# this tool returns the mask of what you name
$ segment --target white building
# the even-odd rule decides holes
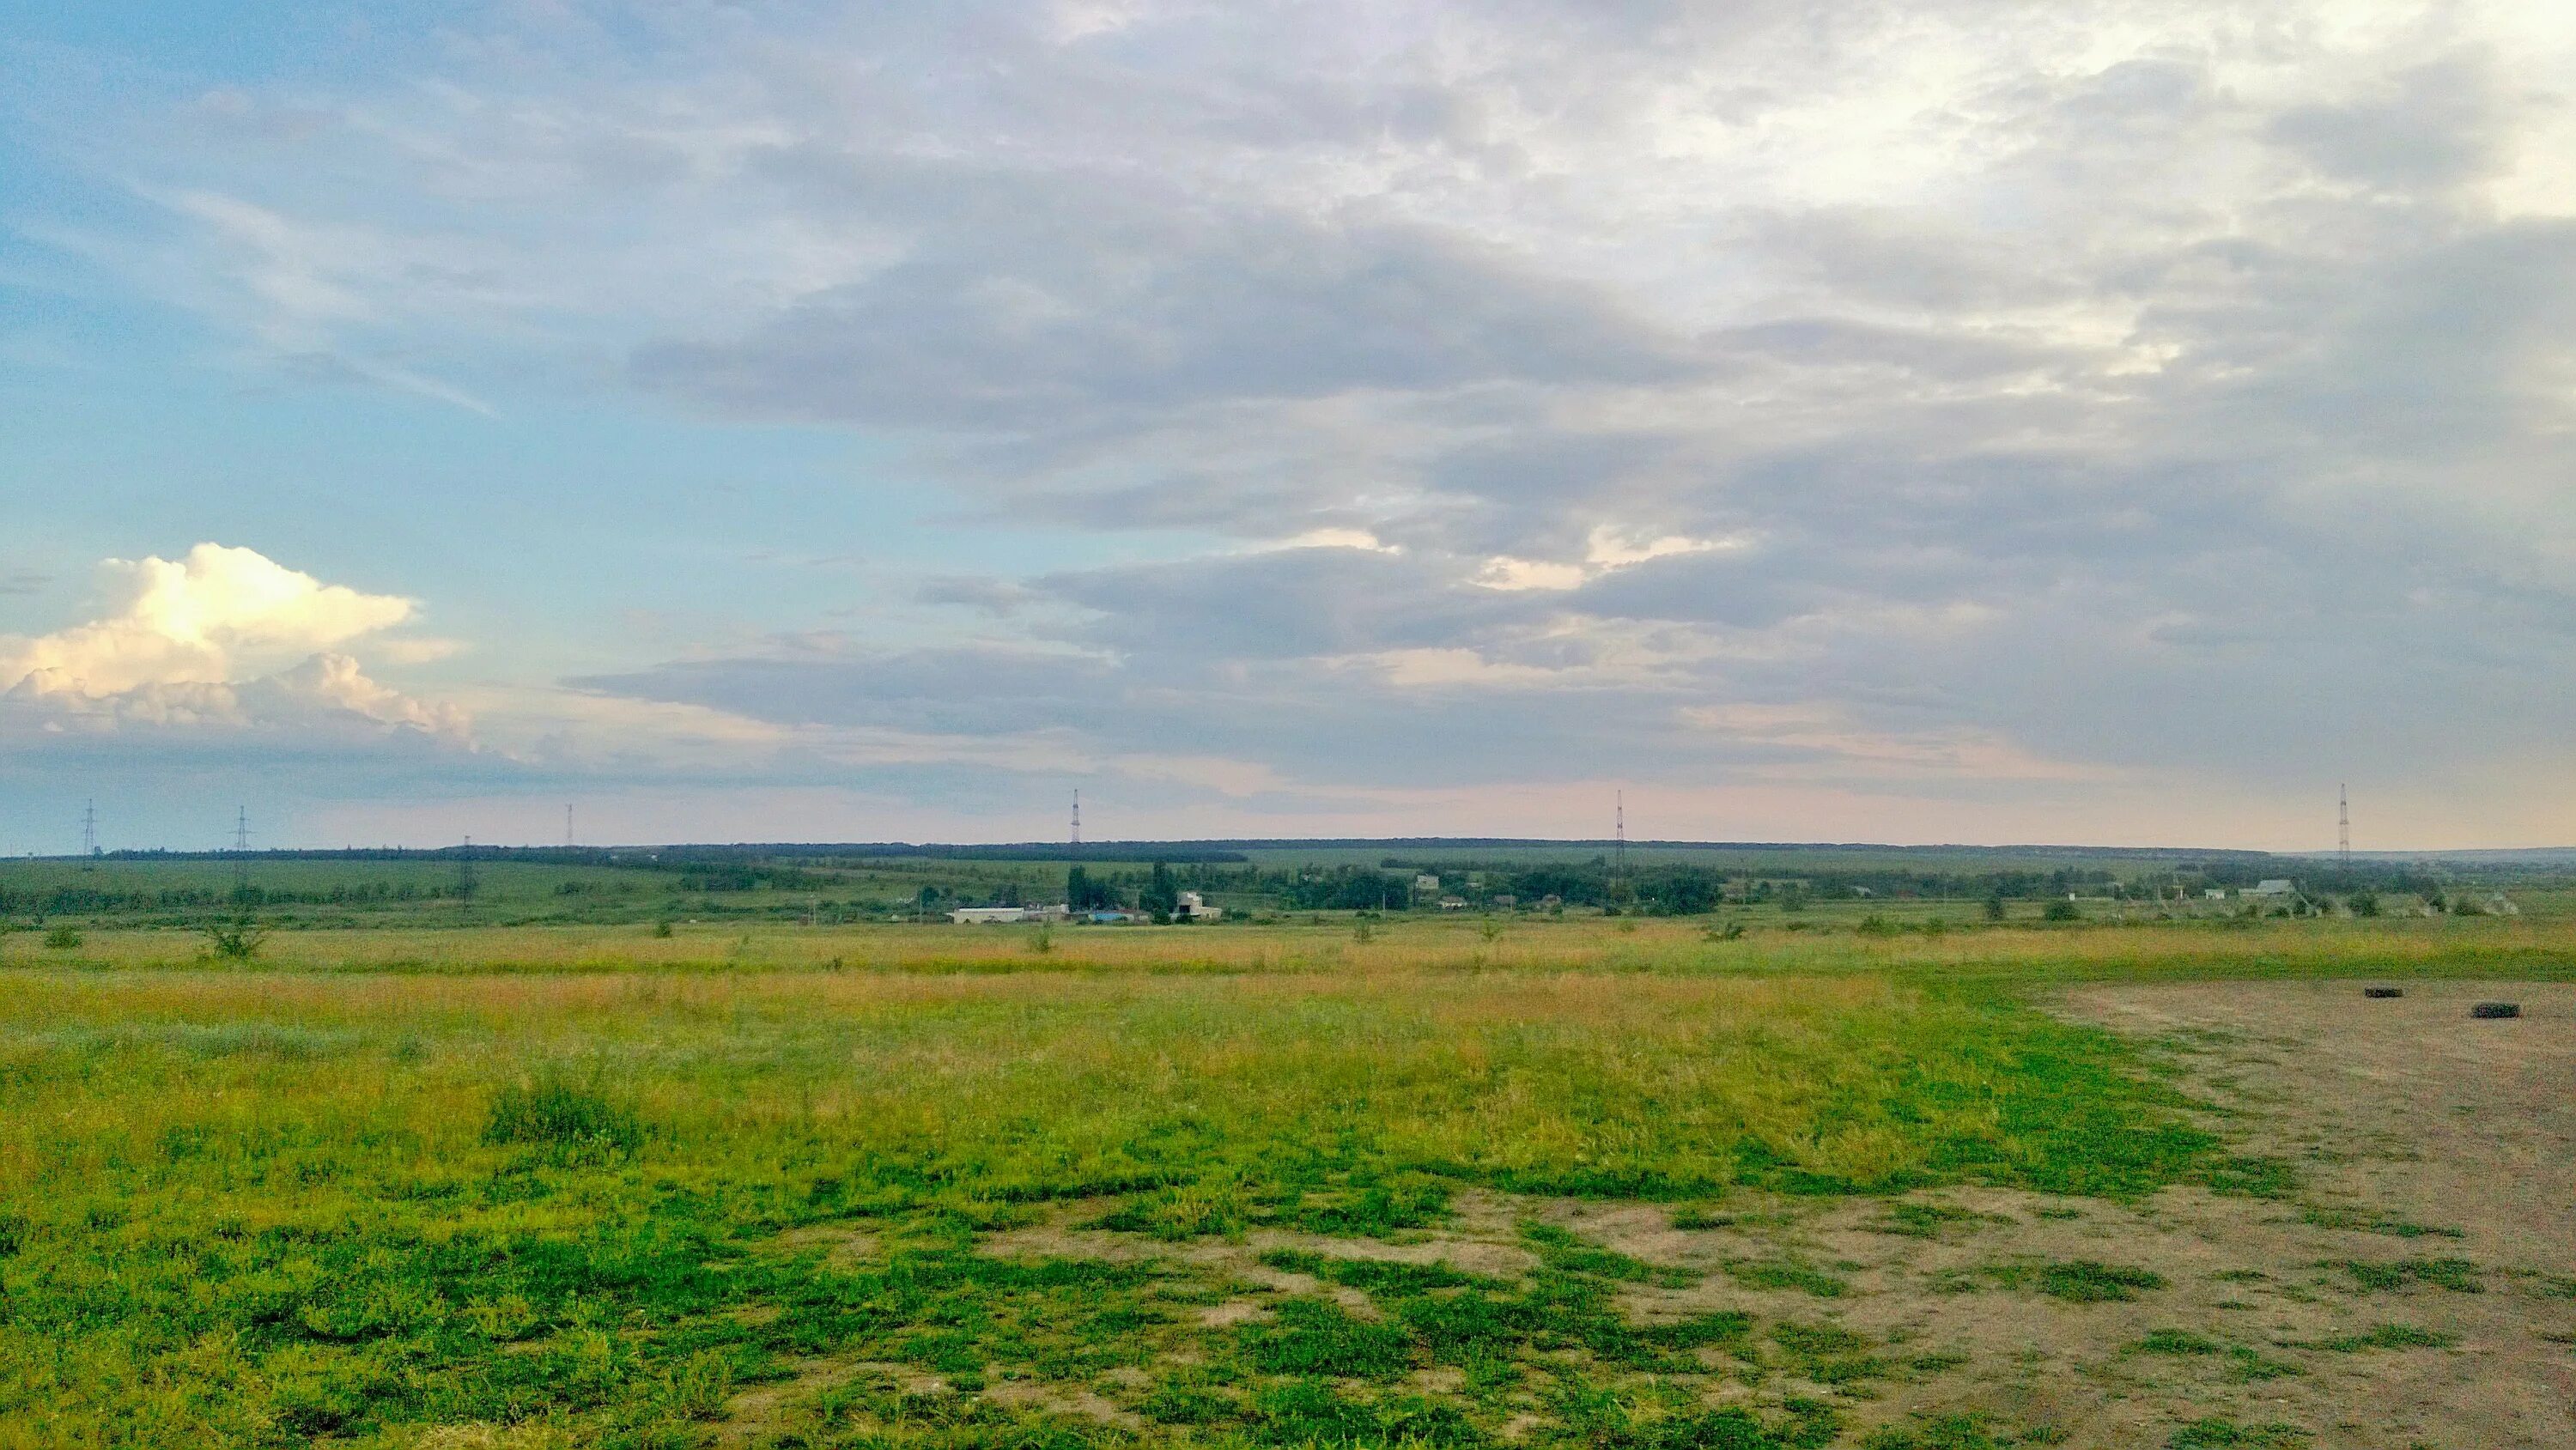
[[[1222,909],[1206,905],[1200,892],[1186,891],[1178,894],[1177,904],[1174,916],[1194,922],[1214,922],[1222,919]]]
[[[1024,908],[1015,906],[958,907],[949,913],[952,923],[963,925],[1015,923],[1028,919]]]
[[[2294,894],[2294,885],[2289,879],[2264,879],[2254,886],[2244,889],[2243,895],[2263,897],[2280,897]]]

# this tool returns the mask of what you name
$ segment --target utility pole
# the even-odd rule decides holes
[[[93,800],[86,802],[82,820],[82,854],[86,857],[93,857],[99,854],[96,831],[96,814]]]
[[[567,803],[565,807],[565,844],[568,849],[573,847],[575,841],[574,828],[574,807],[572,803]]]
[[[1079,790],[1075,789],[1072,794],[1072,805],[1070,827],[1070,844],[1078,847],[1082,842]]]

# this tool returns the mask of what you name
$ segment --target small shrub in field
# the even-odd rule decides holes
[[[2074,902],[2063,898],[2050,901],[2043,912],[2043,920],[2049,922],[2071,922],[2083,920],[2082,914]]]
[[[655,923],[652,934],[657,939],[670,939],[673,935],[673,924],[667,920],[660,920]]]
[[[1499,940],[1503,933],[1503,924],[1498,920],[1488,918],[1480,923],[1480,934],[1483,940],[1490,943]]]
[[[209,954],[217,959],[247,961],[256,956],[269,934],[246,916],[231,922],[210,922],[202,929],[207,939]]]
[[[62,950],[78,949],[84,942],[83,934],[76,928],[66,924],[53,927],[44,935],[43,944],[47,949]]]
[[[642,1127],[634,1111],[597,1090],[554,1080],[504,1086],[494,1097],[483,1136],[485,1143],[538,1145],[570,1150],[633,1152],[642,1145]]]
[[[1370,922],[1363,920],[1356,924],[1353,933],[1353,940],[1358,943],[1365,944],[1372,942],[1375,938],[1374,928]]]
[[[1858,935],[1873,937],[1892,937],[1899,934],[1900,928],[1885,917],[1876,913],[1870,913],[1855,927]]]
[[[1029,950],[1035,954],[1044,955],[1052,952],[1056,945],[1051,927],[1041,925],[1032,935],[1029,940]]]

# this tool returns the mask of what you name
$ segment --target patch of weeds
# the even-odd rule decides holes
[[[2521,1276],[2530,1281],[2527,1291],[2535,1297],[2566,1299],[2576,1299],[2576,1278],[2535,1271],[2521,1271]]]
[[[1821,1384],[1840,1386],[1883,1377],[1890,1371],[1886,1362],[1868,1352],[1873,1346],[1864,1336],[1836,1324],[1781,1321],[1772,1327],[1771,1338],[1805,1377]]]
[[[1485,1437],[1455,1409],[1418,1396],[1353,1397],[1328,1380],[1305,1378],[1266,1387],[1252,1396],[1251,1426],[1256,1442],[1284,1446],[1371,1446],[1375,1445],[1464,1446],[1483,1444]]]
[[[1900,1201],[1889,1205],[1886,1217],[1866,1223],[1862,1227],[1870,1232],[1918,1238],[1936,1238],[1948,1230],[2001,1221],[1997,1216],[1932,1202]]]
[[[1399,1376],[1412,1366],[1412,1344],[1406,1332],[1392,1325],[1361,1320],[1330,1300],[1301,1296],[1277,1304],[1272,1322],[1241,1326],[1238,1331],[1240,1351],[1251,1366],[1268,1374],[1386,1380]]]
[[[2237,1345],[2228,1347],[2228,1379],[2238,1383],[2250,1383],[2304,1375],[2307,1371],[2298,1365],[2268,1357],[2248,1346]]]
[[[1201,1377],[1175,1377],[1160,1382],[1133,1405],[1136,1412],[1160,1424],[1200,1426],[1227,1423],[1241,1417],[1243,1404]]]
[[[2199,1173],[2200,1180],[2214,1192],[2270,1199],[2287,1198],[2297,1189],[2296,1171],[2286,1159],[2255,1155],[2228,1155],[2214,1158],[2203,1165]]]
[[[1752,1318],[1741,1311],[1716,1311],[1681,1320],[1646,1326],[1635,1331],[1639,1339],[1661,1348],[1684,1351],[1713,1346],[1722,1348],[1740,1358],[1750,1358]]]
[[[2307,1205],[2302,1208],[2301,1219],[2308,1224],[2321,1228],[2372,1233],[2407,1239],[2435,1236],[2453,1239],[2464,1238],[2464,1232],[2455,1228],[2420,1224],[2392,1216],[2353,1208]]]
[[[1334,1237],[1383,1237],[1399,1231],[1426,1227],[1440,1221],[1448,1212],[1451,1186],[1426,1174],[1404,1173],[1333,1192],[1306,1192],[1274,1217],[1282,1226]]]
[[[1987,1274],[2010,1288],[2029,1284],[2045,1295],[2070,1302],[2087,1303],[2134,1300],[2140,1290],[2165,1288],[2167,1281],[2157,1272],[2138,1267],[2107,1264],[2092,1260],[2056,1261],[2036,1266],[2006,1265],[1991,1267]]]
[[[2168,1355],[2207,1355],[2219,1353],[2222,1346],[2212,1338],[2187,1330],[2166,1328],[2152,1331],[2132,1347],[2135,1352]]]
[[[631,1154],[642,1146],[643,1128],[633,1109],[593,1087],[577,1086],[560,1078],[546,1077],[530,1082],[505,1085],[492,1099],[482,1136],[485,1143],[531,1145],[574,1155]]]
[[[1864,1450],[1998,1450],[2012,1443],[2010,1439],[1997,1439],[1988,1429],[1982,1416],[1964,1414],[1918,1415],[1905,1426],[1882,1426],[1863,1440]]]
[[[1656,1266],[1617,1251],[1588,1243],[1561,1226],[1532,1221],[1520,1225],[1521,1238],[1549,1268],[1565,1273],[1584,1275],[1625,1282],[1651,1284],[1667,1287],[1687,1287],[1698,1279],[1686,1271]]]
[[[2380,1349],[2447,1348],[2457,1343],[2457,1336],[2414,1326],[2383,1322],[2362,1333],[2333,1337],[2305,1344],[2300,1347],[2343,1353]]]
[[[1670,1226],[1677,1231],[1700,1231],[1732,1227],[1738,1221],[1736,1215],[1718,1211],[1703,1205],[1686,1205],[1673,1210],[1670,1215]]]
[[[1741,1405],[1712,1409],[1674,1400],[1656,1401],[1575,1384],[1560,1385],[1551,1405],[1564,1421],[1566,1442],[1607,1450],[1821,1450],[1839,1438],[1839,1419],[1829,1407],[1809,1399],[1792,1398],[1784,1403],[1784,1414],[1768,1417]]]
[[[1240,1182],[1220,1174],[1151,1190],[1097,1219],[1096,1227],[1122,1232],[1138,1233],[1171,1243],[1243,1229],[1255,1210]]]
[[[2421,1283],[2453,1292],[2474,1293],[2484,1292],[2480,1269],[2473,1262],[2458,1258],[2408,1258],[2376,1262],[2352,1260],[2337,1261],[2333,1266],[2342,1268],[2361,1290],[2369,1292],[2403,1291]]]
[[[1730,1278],[1748,1288],[1767,1290],[1797,1290],[1819,1297],[1838,1297],[1847,1291],[1846,1282],[1795,1257],[1766,1260],[1729,1259],[1722,1265]]]
[[[1443,1289],[1473,1288],[1498,1289],[1507,1287],[1504,1281],[1456,1270],[1444,1263],[1421,1264],[1391,1261],[1332,1257],[1304,1251],[1283,1249],[1264,1253],[1259,1261],[1271,1268],[1308,1275],[1377,1295],[1408,1297]]]
[[[2247,1450],[2295,1450],[2310,1443],[2308,1432],[2296,1426],[2277,1422],[2245,1427],[2227,1418],[2213,1416],[2191,1422],[2179,1428],[2167,1441],[2167,1450],[2229,1450],[2233,1447],[2243,1447]]]

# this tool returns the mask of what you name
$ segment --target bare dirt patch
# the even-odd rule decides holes
[[[1631,1262],[1606,1269],[1629,1324],[1683,1328],[1741,1314],[1741,1336],[1687,1342],[1707,1373],[1656,1371],[1703,1402],[1777,1409],[1805,1396],[1830,1401],[1855,1445],[1879,1429],[1925,1428],[1927,1446],[1967,1414],[1997,1443],[2154,1450],[2188,1424],[2294,1428],[2314,1447],[2536,1450],[2576,1444],[2576,985],[2407,983],[2403,998],[2367,1000],[2356,982],[2093,987],[2065,994],[2058,1011],[2141,1039],[2237,1155],[2288,1165],[2291,1186],[2266,1196],[2178,1186],[2130,1203],[1965,1186],[1889,1199],[1736,1195],[1686,1206],[1461,1193],[1440,1228],[1377,1240],[1258,1230],[1230,1239],[1165,1240],[1095,1228],[1098,1205],[1067,1205],[979,1244],[994,1257],[1187,1264],[1207,1297],[1180,1322],[1213,1340],[1273,1323],[1289,1299],[1330,1297],[1357,1319],[1384,1322],[1385,1305],[1314,1258],[1263,1262],[1277,1253],[1450,1268],[1508,1284],[1540,1276],[1566,1234]],[[1009,1381],[973,1393],[994,1405],[1152,1434],[1136,1413],[1159,1378],[1207,1357],[1184,1337],[1147,1365],[1075,1383]],[[790,1381],[737,1396],[727,1442],[743,1444],[822,1388],[893,1367],[825,1361]],[[1483,1406],[1506,1441],[1540,1423],[1545,1411],[1506,1395]],[[1414,1369],[1402,1391],[1445,1401],[1473,1391],[1453,1371]],[[2472,1000],[2519,1000],[2520,1019],[2472,1021]],[[874,1246],[813,1236],[789,1246],[866,1254]]]

